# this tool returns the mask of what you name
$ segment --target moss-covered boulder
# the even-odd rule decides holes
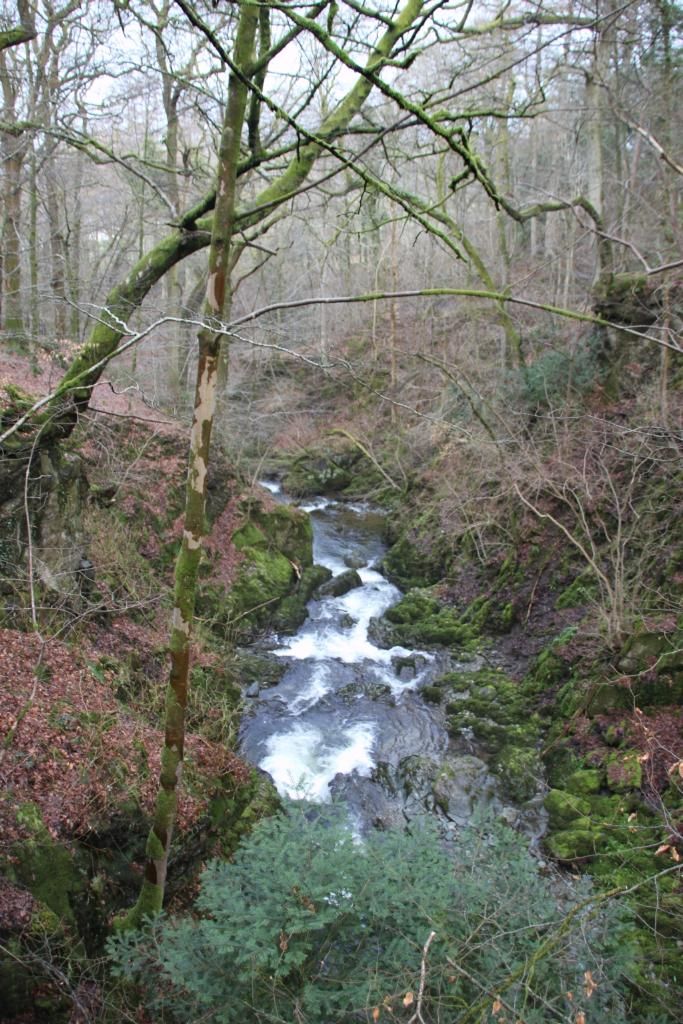
[[[545,797],[544,804],[549,816],[549,821],[551,829],[559,831],[571,827],[577,827],[573,824],[579,819],[587,820],[590,826],[591,805],[587,799],[565,791],[555,789],[551,789]]]
[[[572,773],[566,778],[563,788],[570,794],[581,797],[586,797],[595,795],[599,793],[603,784],[603,773],[597,769],[581,769]]]
[[[469,625],[462,622],[454,609],[442,605],[429,591],[421,589],[412,589],[400,601],[386,612],[385,618],[391,625],[391,636],[394,643],[410,647],[437,646],[472,649],[478,646],[476,631]]]
[[[239,550],[265,547],[269,550],[276,550],[302,568],[313,564],[312,546],[313,534],[309,516],[295,507],[288,505],[265,506],[259,501],[253,498],[249,498],[240,504],[240,512],[246,522],[233,533],[233,542]]]
[[[511,742],[503,746],[492,766],[500,782],[503,793],[516,803],[521,804],[533,798],[542,784],[543,772],[539,754],[534,746]]]
[[[616,793],[623,793],[640,789],[642,782],[642,763],[638,751],[620,751],[612,753],[608,758],[606,764],[606,779],[609,789]]]
[[[576,827],[556,832],[546,837],[544,844],[549,853],[558,861],[567,863],[595,856],[600,840],[600,835],[587,827]],[[588,819],[580,819],[575,823],[579,826]]]
[[[241,503],[239,511],[244,519],[232,532],[231,543],[237,553],[238,565],[229,584],[208,569],[208,578],[202,583],[198,599],[198,611],[214,631],[231,639],[250,634],[269,625],[284,631],[296,629],[305,616],[305,606],[313,590],[328,575],[326,570],[313,567],[312,550],[312,529],[309,516],[291,506],[279,505],[265,507],[251,496]]]
[[[302,625],[306,618],[308,602],[319,589],[331,576],[330,570],[326,567],[318,565],[313,565],[304,569],[293,591],[280,601],[271,619],[271,626],[279,633],[293,633]]]
[[[443,574],[442,560],[433,554],[433,545],[428,548],[416,541],[412,541],[408,535],[404,534],[393,544],[383,559],[382,566],[384,572],[391,581],[403,589],[427,587],[439,581]]]
[[[301,498],[324,494],[337,494],[351,486],[359,463],[362,458],[361,452],[355,448],[342,448],[338,450],[322,447],[318,450],[304,452],[291,463],[284,476],[284,483],[288,493]]]

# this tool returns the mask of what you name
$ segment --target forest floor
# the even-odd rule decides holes
[[[488,461],[445,443],[437,430],[420,439],[411,458],[392,449],[393,436],[375,410],[354,418],[345,395],[330,395],[294,435],[275,437],[264,463],[314,490],[336,473],[342,498],[376,496],[386,502],[393,541],[406,541],[406,561],[395,558],[396,579],[404,590],[421,586],[495,648],[495,664],[532,696],[533,712],[545,725],[532,736],[534,763],[542,740],[551,786],[562,794],[569,778],[600,787],[589,795],[598,820],[589,855],[572,845],[560,860],[573,869],[608,863],[606,881],[630,881],[642,870],[678,864],[683,853],[679,795],[683,789],[683,714],[673,695],[681,624],[674,601],[681,571],[672,568],[679,545],[676,523],[681,497],[660,465],[633,499],[637,503],[651,490],[666,497],[656,534],[657,554],[647,564],[657,576],[645,581],[662,599],[650,615],[637,615],[621,641],[607,645],[595,588],[585,584],[585,567],[556,523],[571,524],[555,481],[586,463],[588,427],[562,452],[543,455],[547,493],[536,499],[540,516],[514,506],[514,489]],[[91,488],[83,522],[96,577],[77,601],[60,600],[31,631],[29,603],[8,601],[0,630],[0,667],[8,684],[0,695],[0,856],[6,867],[0,886],[0,933],[35,942],[36,893],[43,897],[50,887],[35,878],[46,867],[34,856],[21,866],[17,850],[29,850],[67,848],[76,870],[60,875],[73,899],[108,919],[130,899],[139,880],[146,821],[155,796],[162,736],[159,728],[167,670],[167,625],[174,549],[179,535],[186,460],[186,427],[146,403],[142,393],[105,380],[98,385],[76,445]],[[189,849],[173,899],[184,905],[202,859],[222,843],[206,810],[213,799],[238,803],[237,790],[250,790],[250,769],[228,750],[236,725],[234,681],[225,675],[223,646],[200,625],[194,654],[197,688],[178,825]],[[244,557],[230,541],[240,519],[233,469],[218,452],[218,467],[210,493],[212,529],[208,541],[212,580],[229,589]],[[36,371],[25,358],[0,351],[0,390],[7,381],[38,397],[49,392],[61,376],[62,366],[47,357]],[[613,482],[630,481],[615,460],[606,479],[602,463],[583,485],[596,504],[587,510],[600,516]],[[626,831],[648,830],[647,849],[628,874],[630,847],[615,835],[617,812]],[[633,408],[626,403],[600,411],[600,422],[627,423]],[[636,532],[627,555],[645,563],[649,550]],[[115,865],[100,855],[113,841],[121,856]],[[559,833],[565,843],[576,842],[577,833],[561,821]],[[529,467],[516,478],[523,487],[531,478]],[[125,841],[120,836],[127,820],[135,823]]]

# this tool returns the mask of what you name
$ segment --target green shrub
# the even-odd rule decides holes
[[[627,1019],[617,980],[630,961],[624,926],[614,909],[599,916],[589,902],[566,924],[572,902],[566,898],[560,912],[549,885],[539,876],[522,838],[501,825],[471,828],[459,835],[457,862],[450,859],[434,831],[425,824],[412,833],[373,833],[361,846],[344,825],[342,809],[297,804],[258,825],[230,863],[215,861],[206,868],[196,908],[200,916],[172,919],[160,915],[144,931],[116,936],[109,942],[115,974],[138,982],[155,1020],[186,1021],[206,1018],[227,1024],[263,1021],[327,1024],[378,1019],[407,1021],[415,1011],[423,959],[426,970],[421,1012],[425,1021],[488,1020],[493,992],[529,1024],[545,1022],[551,1004],[555,1020],[584,1008],[592,1024]],[[584,998],[586,971],[598,987]],[[426,956],[423,950],[430,931],[436,932]],[[572,897],[577,902],[586,896],[585,890]]]
[[[574,353],[558,350],[547,350],[524,370],[523,390],[527,402],[534,407],[552,407],[558,402],[566,400],[570,393],[581,394],[587,392],[601,382],[601,370],[593,353],[586,348]]]

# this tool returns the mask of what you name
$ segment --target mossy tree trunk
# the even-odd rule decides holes
[[[0,241],[3,257],[2,269],[3,317],[2,327],[11,340],[21,343],[25,342],[22,301],[22,278],[21,255],[22,228],[21,221],[21,196],[23,167],[27,149],[25,135],[20,131],[15,134],[4,132],[2,143],[3,191],[4,213]],[[16,108],[18,96],[18,86],[13,67],[8,64],[7,55],[0,50],[0,84],[2,92],[3,119],[13,126],[16,121]]]
[[[191,433],[183,537],[176,564],[174,598],[170,643],[171,665],[165,708],[165,733],[159,785],[153,822],[147,842],[145,875],[138,901],[125,922],[136,927],[144,916],[159,912],[162,908],[170,846],[176,814],[178,787],[182,772],[190,659],[190,646],[199,562],[205,530],[205,513],[210,442],[215,408],[217,373],[221,339],[218,323],[223,313],[226,294],[225,283],[228,270],[235,217],[235,194],[241,135],[249,89],[242,78],[232,73],[219,151],[216,202],[209,256],[209,270],[204,315],[207,324],[198,333],[199,352],[194,413]],[[235,64],[245,76],[253,59],[255,34],[258,21],[258,6],[246,3],[241,6],[234,53]]]

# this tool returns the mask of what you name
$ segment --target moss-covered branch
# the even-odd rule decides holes
[[[0,32],[0,52],[11,47],[19,45],[28,42],[36,37],[37,33],[35,26],[33,14],[27,0],[18,0],[18,9],[20,24],[12,28]]]

